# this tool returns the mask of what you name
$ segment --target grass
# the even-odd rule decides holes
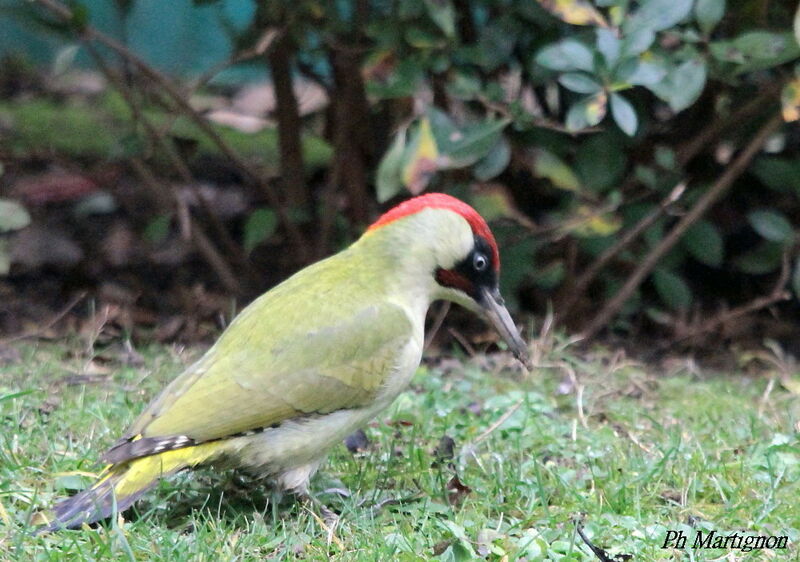
[[[715,560],[797,559],[800,540],[800,405],[790,383],[769,383],[770,374],[698,373],[688,368],[650,369],[607,352],[576,353],[559,340],[541,343],[537,369],[530,375],[494,364],[492,357],[469,361],[441,360],[419,370],[411,386],[383,416],[365,430],[370,442],[366,451],[354,454],[339,445],[312,484],[319,498],[342,515],[332,538],[314,512],[289,500],[274,506],[265,485],[235,472],[201,471],[181,474],[146,495],[133,512],[100,528],[33,536],[28,523],[35,512],[89,481],[83,474],[96,471],[99,453],[113,441],[156,391],[199,352],[156,346],[140,349],[144,364],[127,367],[114,352],[89,361],[78,345],[30,344],[19,347],[19,358],[0,367],[0,559],[51,560],[69,559],[206,560],[316,559],[355,560],[469,560],[591,560],[595,558],[576,534],[574,519],[582,516],[589,540],[621,560]],[[683,530],[691,539],[696,529],[789,536],[789,550],[753,552],[661,549],[668,529]],[[371,508],[389,497],[401,502]],[[325,490],[349,489],[349,498]]]
[[[92,103],[77,99],[70,103],[56,103],[42,98],[12,102],[0,102],[0,120],[10,123],[12,132],[6,140],[0,139],[0,146],[15,154],[41,153],[43,149],[53,154],[73,160],[93,162],[128,155],[137,142],[130,136],[133,128],[129,111],[119,95],[108,94]],[[274,173],[279,159],[277,131],[271,127],[254,134],[245,133],[226,126],[210,123],[211,127],[233,150],[244,158]],[[172,122],[169,134],[197,141],[194,156],[223,156],[217,146],[193,123],[183,115],[175,119],[161,110],[147,110],[146,115],[155,124],[162,127]],[[309,170],[316,170],[329,164],[332,148],[321,138],[308,132],[302,139],[304,160]]]

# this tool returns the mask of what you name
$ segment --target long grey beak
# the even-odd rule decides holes
[[[514,355],[520,362],[527,366],[529,362],[528,349],[506,307],[502,298],[498,292],[485,289],[482,292],[482,299],[480,303],[487,318],[502,338],[507,344]]]

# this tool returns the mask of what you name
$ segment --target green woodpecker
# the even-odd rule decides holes
[[[330,448],[386,408],[406,386],[422,359],[426,311],[434,300],[445,299],[484,314],[520,360],[527,361],[527,348],[503,303],[498,290],[499,255],[495,240],[484,219],[470,206],[450,196],[434,192],[408,200],[383,214],[358,241],[339,253],[303,269],[250,304],[235,319],[206,354],[162,390],[127,431],[102,457],[108,463],[92,487],[56,504],[51,529],[80,527],[126,509],[161,478],[208,463],[245,468],[273,479],[280,489],[306,495],[309,481]]]

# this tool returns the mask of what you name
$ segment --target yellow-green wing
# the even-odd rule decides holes
[[[375,280],[364,278],[357,267],[328,267],[322,262],[295,276],[258,299],[242,312],[205,356],[172,382],[145,410],[120,443],[169,436],[185,436],[197,443],[267,427],[295,417],[370,405],[391,372],[399,367],[415,330],[404,309],[370,292]]]

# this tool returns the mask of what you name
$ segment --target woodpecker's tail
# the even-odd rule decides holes
[[[130,506],[144,493],[157,483],[160,478],[169,476],[185,468],[193,467],[210,459],[217,453],[218,443],[210,442],[204,444],[166,451],[107,466],[93,485],[85,490],[56,504],[53,510],[53,522],[41,530],[47,532],[68,528],[78,528],[84,523],[89,524],[109,517],[116,512],[122,512]]]

